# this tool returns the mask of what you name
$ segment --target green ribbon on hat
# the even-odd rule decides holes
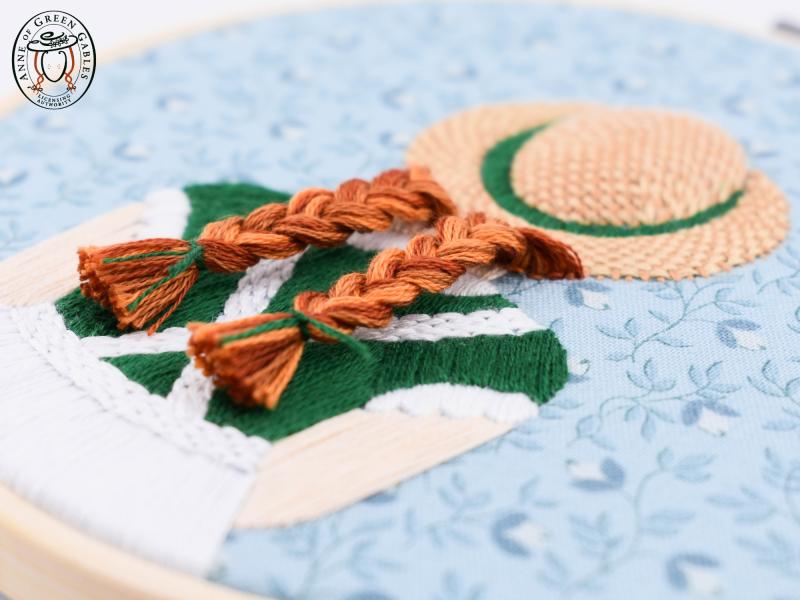
[[[521,132],[502,140],[489,150],[484,157],[481,169],[481,174],[484,187],[491,197],[503,208],[510,213],[524,219],[534,225],[544,228],[597,237],[627,237],[665,234],[705,224],[727,213],[735,207],[745,192],[743,189],[736,190],[723,202],[713,205],[689,217],[671,220],[655,224],[641,224],[633,226],[585,223],[561,219],[526,203],[514,190],[511,181],[511,169],[515,155],[530,139],[548,127],[550,122]]]

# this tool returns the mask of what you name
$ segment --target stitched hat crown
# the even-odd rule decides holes
[[[557,121],[531,137],[514,156],[510,173],[512,187],[525,203],[562,220],[588,224],[630,226],[660,224],[679,219],[686,219],[725,201],[744,186],[747,170],[745,155],[737,142],[717,127],[686,115],[654,110],[597,109],[585,111]]]

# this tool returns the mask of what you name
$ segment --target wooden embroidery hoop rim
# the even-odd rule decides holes
[[[209,600],[256,600],[264,597],[244,593],[175,571],[131,555],[92,538],[68,526],[22,499],[0,484],[0,589],[13,600],[43,599],[52,600],[65,600],[79,598],[89,600],[104,600],[110,598],[122,600],[180,600],[188,598],[201,598]]]
[[[111,597],[123,600],[159,600],[193,598],[212,600],[265,600],[264,596],[248,594],[167,568],[125,552],[72,528],[10,491],[4,484],[0,483],[0,592],[11,595],[12,600],[38,599],[61,600],[76,598],[103,600]],[[401,0],[336,0],[332,2],[308,0],[295,3],[290,6],[243,13],[226,18],[209,20],[195,25],[147,37],[138,42],[119,47],[100,60],[100,64],[107,64],[143,50],[211,30],[259,18],[308,12],[323,8],[336,8],[385,4],[400,4]],[[675,11],[653,10],[646,13],[734,31],[749,37],[793,47],[797,46],[795,40],[779,35],[760,35],[711,22]],[[37,256],[38,245],[0,263],[0,273],[7,275],[20,271],[16,265]],[[25,101],[17,92],[0,101],[0,117],[5,117]],[[70,282],[69,270],[75,272],[68,262],[49,282],[38,282],[61,289]],[[135,222],[137,205],[130,205],[99,219],[101,228],[107,225],[100,220],[113,215],[119,220],[119,212],[123,212],[123,222]],[[613,0],[603,4],[603,8],[640,13],[623,0]],[[568,4],[586,6],[595,2],[573,0]],[[531,4],[536,0],[516,0],[520,4]],[[257,483],[250,497],[257,496]],[[486,439],[501,435],[500,430]]]

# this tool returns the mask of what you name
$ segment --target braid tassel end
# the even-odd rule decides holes
[[[112,310],[117,317],[119,329],[130,327],[143,328],[149,323],[151,333],[156,330],[181,302],[186,294],[198,279],[203,248],[197,243],[168,239],[151,239],[99,248],[87,247],[79,249],[79,262],[80,286],[83,294]]]

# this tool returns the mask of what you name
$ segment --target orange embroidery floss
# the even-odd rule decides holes
[[[208,224],[196,240],[152,239],[106,246],[79,248],[79,270],[82,293],[114,312],[120,328],[147,329],[151,334],[171,315],[197,280],[201,267],[218,272],[242,272],[263,258],[277,259],[289,257],[302,251],[309,245],[328,247],[340,245],[354,232],[384,231],[396,220],[429,223],[441,216],[455,213],[454,204],[444,189],[431,179],[426,168],[413,168],[406,170],[388,170],[369,181],[352,179],[341,184],[335,191],[313,188],[299,192],[287,202],[263,205],[244,217],[234,217]]]
[[[231,322],[207,324],[190,323],[189,354],[195,357],[196,365],[215,380],[215,384],[226,389],[233,399],[244,405],[260,405],[274,409],[297,368],[307,340],[328,343],[345,342],[357,349],[363,349],[360,342],[350,336],[356,327],[380,328],[388,324],[395,308],[408,306],[424,292],[439,293],[451,285],[470,268],[496,266],[534,278],[577,278],[583,276],[583,268],[579,258],[571,248],[536,229],[510,226],[502,221],[490,219],[479,212],[464,218],[449,216],[437,220],[435,233],[416,235],[404,249],[385,249],[375,256],[365,273],[352,273],[342,276],[325,293],[309,291],[296,295],[293,311],[258,315]]]

